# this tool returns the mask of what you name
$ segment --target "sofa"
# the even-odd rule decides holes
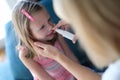
[[[18,42],[18,41],[17,37],[13,28],[13,25],[11,21],[10,20],[7,24],[6,22],[5,29],[5,34],[6,32],[5,41],[5,52],[7,57],[7,61],[5,61],[7,65],[6,72],[8,72],[8,74],[4,75],[4,78],[3,76],[4,79],[0,79],[1,80],[33,80],[33,78],[30,72],[29,71],[20,60],[18,56],[18,52],[16,50],[16,46]],[[98,69],[93,65],[85,54],[84,50],[82,50],[80,46],[79,47],[78,42],[75,44],[73,44],[70,40],[66,39],[64,40],[66,41],[70,48],[78,59],[79,59],[80,63],[81,64],[90,68],[96,71],[102,71]],[[52,4],[52,0],[41,0],[40,3],[44,5],[49,13],[54,23],[56,23],[60,20],[59,18],[54,12]]]

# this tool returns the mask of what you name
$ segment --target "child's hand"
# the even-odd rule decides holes
[[[34,42],[34,45],[33,46],[36,52],[41,55],[45,57],[52,58],[52,59],[56,59],[56,57],[57,57],[59,53],[61,53],[57,48],[51,45],[38,42]]]
[[[20,55],[22,53],[27,54],[27,48],[25,46],[21,45],[17,47],[17,49],[19,52]]]
[[[56,26],[52,29],[55,30],[58,28],[62,28],[60,29],[67,30],[68,32],[70,25],[68,23],[62,20],[61,20],[55,25]]]

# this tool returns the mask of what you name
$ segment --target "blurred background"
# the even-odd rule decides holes
[[[12,8],[17,1],[18,0],[0,0],[0,11],[1,9],[0,14],[0,28],[1,26],[0,31],[0,61],[1,63],[4,59],[4,54],[5,42],[4,44],[5,36],[5,28],[4,28],[6,23],[11,20],[11,12]]]
[[[16,46],[18,42],[17,36],[15,34],[11,20],[11,14],[13,6],[15,5],[17,1],[20,1],[18,0],[0,0],[0,11],[1,9],[0,14],[0,80],[33,80],[33,78],[31,74],[28,69],[24,66],[18,57],[18,52],[16,50]],[[81,64],[90,68],[97,72],[101,72],[105,70],[100,70],[95,67],[91,62],[86,55],[84,51],[78,44],[78,42],[75,42],[77,43],[73,45],[73,43],[69,40],[65,39],[65,40],[70,48],[73,52],[80,62],[80,64]],[[55,13],[53,9],[53,5],[52,0],[34,0],[32,1],[37,1],[44,5],[46,8],[51,17],[53,22],[56,23],[61,19],[55,14]]]
[[[9,21],[11,20],[11,12],[14,5],[17,1],[18,0],[0,0],[0,11],[1,9],[0,14],[0,80],[7,80],[7,79],[4,78],[7,77],[8,77],[8,80],[9,80],[12,76],[10,76],[11,74],[9,70],[11,70],[9,68],[11,67],[7,65],[9,64],[8,63],[5,52],[5,34],[6,36],[5,31],[5,24]],[[8,76],[3,75],[3,73],[7,75],[8,74],[10,75]],[[6,69],[8,70],[5,70]]]

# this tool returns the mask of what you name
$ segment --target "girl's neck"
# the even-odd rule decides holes
[[[42,43],[53,45],[54,45],[58,38],[58,35],[57,32],[52,40],[48,40],[48,41]]]

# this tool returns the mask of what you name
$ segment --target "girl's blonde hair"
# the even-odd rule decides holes
[[[23,9],[27,10],[25,11],[27,12],[32,16],[34,14],[43,9],[42,6],[41,7],[38,3],[29,1],[21,1],[17,3],[13,9],[12,14],[12,20],[14,27],[15,30],[19,38],[19,39],[22,43],[23,44],[27,47],[30,51],[28,55],[28,57],[32,57],[36,54],[32,54],[35,53],[35,52],[32,46],[32,39],[33,39],[30,28],[29,29],[30,24],[30,20],[20,11]]]
[[[120,9],[120,1],[118,0],[58,0],[54,0],[54,5],[55,11],[56,11],[60,13],[56,13],[60,16],[64,19],[65,19],[72,24],[74,29],[79,36],[79,40],[83,47],[94,64],[100,68],[106,66],[112,62],[113,62],[120,58]],[[58,8],[60,8],[59,11],[58,10]],[[59,12],[61,11],[63,11],[64,12]],[[58,6],[59,5],[61,6]]]

